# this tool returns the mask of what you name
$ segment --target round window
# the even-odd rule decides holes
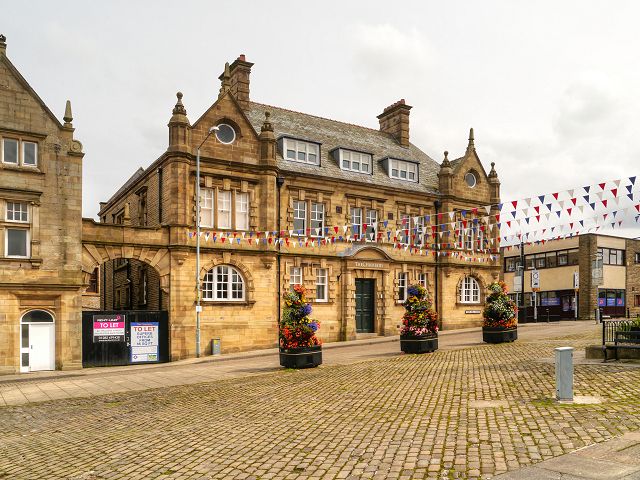
[[[470,188],[471,188],[475,187],[477,182],[476,177],[472,172],[468,172],[464,177],[467,184]]]
[[[227,124],[219,124],[216,133],[216,137],[221,143],[226,144],[230,144],[234,142],[236,138],[236,134],[234,128]]]

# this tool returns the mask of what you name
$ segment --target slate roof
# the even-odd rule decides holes
[[[279,168],[284,171],[337,178],[351,182],[381,186],[404,190],[437,193],[439,164],[415,146],[403,147],[390,135],[373,129],[262,104],[250,101],[246,114],[253,127],[258,134],[265,118],[265,111],[269,111],[271,115],[270,120],[273,125],[276,138],[289,137],[321,143],[320,156],[320,167],[284,159],[279,151],[277,159]],[[329,152],[338,147],[369,153],[373,154],[373,174],[366,174],[342,170],[334,156]],[[381,162],[386,158],[412,161],[419,163],[419,183],[411,182],[390,178]]]
[[[106,203],[107,206],[122,193],[129,189],[140,177],[144,175],[145,171],[142,167],[139,167],[129,179],[114,193]]]

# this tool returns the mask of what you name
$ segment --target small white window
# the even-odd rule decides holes
[[[459,299],[460,303],[480,303],[480,290],[479,285],[476,279],[472,277],[465,277],[462,282],[460,292],[460,297]]]
[[[319,145],[314,143],[287,138],[283,138],[283,147],[284,157],[289,160],[315,165],[319,165]]]
[[[22,144],[23,150],[23,157],[22,163],[26,166],[37,166],[37,143],[24,141]]]
[[[200,222],[201,226],[206,227],[213,228],[215,224],[214,223],[214,190],[209,188],[201,188],[200,193]]]
[[[227,191],[219,190],[217,199],[218,203],[218,228],[225,229],[231,229],[231,192]]]
[[[248,193],[236,193],[236,230],[249,230],[249,206]]]
[[[324,268],[318,268],[316,271],[316,302],[328,302],[328,269]]]
[[[425,220],[423,216],[413,217],[413,225],[412,234],[414,238],[413,244],[416,246],[420,246],[426,243],[425,238]]]
[[[2,142],[3,146],[2,151],[2,161],[5,163],[17,165],[18,163],[18,140],[14,139],[4,138]]]
[[[244,281],[239,271],[233,267],[226,265],[220,265],[208,271],[205,275],[202,285],[202,295],[204,300],[221,301],[242,301],[245,297]]]
[[[367,174],[372,172],[372,155],[348,150],[340,149],[341,166],[343,170],[353,171]]]
[[[388,159],[389,171],[389,176],[393,178],[415,182],[419,181],[418,180],[418,165],[415,163],[392,159]]]
[[[294,201],[294,217],[293,226],[294,234],[300,236],[304,236],[306,233],[307,205],[305,201]]]
[[[218,141],[224,144],[231,144],[235,141],[236,137],[236,133],[233,127],[227,124],[219,124],[215,134]]]
[[[29,231],[25,229],[16,229],[8,228],[5,230],[6,234],[5,247],[6,257],[15,258],[29,258],[29,244],[28,246]]]
[[[400,235],[399,233],[398,241],[400,244],[407,245],[410,243],[411,226],[411,219],[409,214],[401,214],[400,221]]]
[[[360,235],[362,230],[362,208],[358,207],[352,207],[350,211],[351,223],[351,229],[353,235]]]
[[[367,241],[376,241],[377,229],[378,214],[377,210],[369,209],[366,212],[366,219],[365,223],[367,224],[366,232],[365,233]]]
[[[426,279],[428,278],[426,273],[419,273],[418,277],[418,281],[419,285],[426,289],[427,289],[428,280]]]
[[[290,288],[293,292],[293,287],[296,285],[302,285],[303,278],[302,275],[302,268],[300,267],[291,266],[290,269]]]
[[[324,237],[324,203],[311,203],[311,217],[310,226],[312,235],[320,238]]]
[[[398,298],[399,302],[404,302],[407,297],[407,273],[403,272],[399,272],[397,277],[398,281]]]
[[[28,222],[28,207],[27,203],[21,202],[6,202],[6,220],[10,222]]]
[[[468,187],[473,188],[476,186],[477,182],[476,176],[472,172],[468,172],[464,177],[465,181],[468,186]]]

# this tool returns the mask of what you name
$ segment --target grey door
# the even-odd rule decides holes
[[[375,297],[375,280],[367,279],[355,279],[356,289],[356,332],[361,333],[369,333],[374,332],[374,319]]]

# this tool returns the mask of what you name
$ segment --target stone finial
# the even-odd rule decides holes
[[[448,158],[448,151],[444,151],[444,159],[441,165],[443,167],[450,167],[450,162]]]
[[[474,129],[472,128],[470,128],[469,138],[468,141],[467,152],[474,151],[475,151],[474,136]]]
[[[272,132],[274,131],[273,126],[270,120],[270,115],[271,115],[269,111],[265,111],[265,118],[263,124],[261,128],[261,132]]]
[[[219,98],[221,98],[224,94],[230,90],[231,86],[231,80],[230,67],[228,62],[226,62],[225,65],[223,74],[219,78],[221,81],[221,86],[219,92]]]
[[[6,37],[4,34],[0,34],[0,54],[6,54]]]
[[[71,104],[70,99],[66,101],[65,111],[63,119],[65,123],[64,124],[65,128],[66,127],[72,128],[73,115],[72,114]]]
[[[175,115],[186,115],[186,110],[182,102],[183,95],[182,92],[178,92],[176,93],[177,101],[172,112],[174,116]]]
[[[495,162],[491,162],[491,169],[488,175],[488,177],[492,177],[490,178],[496,177],[498,176],[496,171],[495,168]]]

